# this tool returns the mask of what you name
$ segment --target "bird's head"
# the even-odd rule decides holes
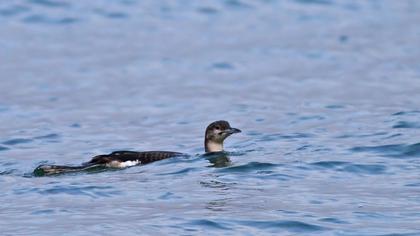
[[[205,151],[208,152],[214,152],[223,151],[223,141],[232,134],[241,132],[242,131],[236,128],[232,128],[228,122],[223,120],[219,120],[221,121],[217,121],[210,123],[206,129],[205,136]]]

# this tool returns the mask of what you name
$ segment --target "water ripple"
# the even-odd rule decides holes
[[[394,116],[416,116],[420,114],[420,111],[416,110],[412,110],[414,111],[403,111],[397,112],[391,115]]]
[[[398,123],[391,127],[394,128],[413,128],[417,129],[420,128],[420,123],[418,122],[413,122],[403,121],[399,121]]]
[[[260,136],[259,141],[274,141],[284,139],[288,140],[290,139],[294,139],[309,138],[314,137],[314,135],[305,133],[296,133],[292,134],[265,134]],[[250,135],[255,135],[255,133],[250,133]],[[257,134],[258,136],[258,133]]]
[[[210,15],[214,15],[218,13],[219,12],[216,8],[210,7],[200,7],[196,10],[200,13]]]
[[[190,167],[186,168],[184,168],[178,171],[171,172],[165,173],[160,173],[157,175],[181,175],[198,170],[198,168]]]
[[[315,162],[310,164],[313,166],[318,167],[335,170],[338,171],[354,173],[361,174],[381,174],[385,173],[386,169],[386,166],[377,164],[354,164],[349,162],[337,161],[319,161],[321,162]]]
[[[16,169],[6,169],[8,170],[0,171],[0,175],[10,175],[16,172],[18,170]]]
[[[314,4],[327,5],[331,5],[333,2],[330,0],[294,0],[297,2],[303,4]]]
[[[158,197],[158,199],[166,200],[177,199],[181,199],[182,197],[177,196],[173,193],[171,192],[167,192]]]
[[[46,189],[41,188],[17,189],[14,190],[14,194],[19,195],[26,194],[32,192],[44,195],[54,194],[53,195],[59,194],[74,195],[78,195],[87,196],[92,198],[105,197],[111,197],[115,195],[120,195],[121,193],[120,191],[116,190],[111,186],[81,186],[64,185],[66,186],[61,185],[57,185]]]
[[[333,218],[329,217],[328,218],[324,218],[320,219],[320,221],[325,222],[339,224],[349,224],[349,222],[344,221],[337,218]]]
[[[124,12],[108,12],[100,10],[98,10],[97,13],[102,16],[113,19],[121,19],[128,18],[128,14]]]
[[[380,154],[382,156],[393,157],[397,158],[414,157],[420,157],[420,143],[410,144],[412,145],[398,144],[382,145],[376,146],[360,146],[351,148],[350,151],[355,152],[368,152]]]
[[[59,135],[55,133],[52,133],[50,134],[39,136],[34,137],[34,139],[56,139],[60,137]]]
[[[200,181],[200,185],[204,187],[210,188],[217,189],[227,190],[233,187],[237,183],[226,183],[218,181],[213,180],[211,181]]]
[[[416,182],[416,183],[405,184],[404,186],[411,187],[420,187],[420,182]]]
[[[58,25],[71,24],[79,21],[79,19],[78,18],[70,17],[60,17],[56,18],[48,17],[44,15],[40,15],[34,14],[36,15],[31,15],[24,18],[23,20],[25,23],[44,24]]]
[[[234,9],[240,9],[238,10],[244,9],[248,9],[253,8],[252,6],[239,0],[224,0],[224,3],[226,7]]]
[[[247,226],[253,226],[253,227],[266,230],[267,229],[286,230],[291,232],[300,233],[305,233],[323,231],[328,230],[328,228],[312,224],[310,224],[299,221],[272,220],[273,221],[237,221],[237,223]]]
[[[235,166],[224,168],[219,171],[224,172],[253,172],[261,170],[265,170],[274,168],[280,166],[279,164],[266,163],[260,162],[251,162],[243,165]]]
[[[419,56],[420,28],[418,24],[420,4],[416,1],[274,0],[161,1],[121,0],[5,0],[0,2],[0,41],[1,51],[0,122],[0,223],[1,235],[60,235],[71,234],[114,235],[163,234],[185,235],[198,234],[245,235],[376,235],[382,234],[419,235],[420,143],[418,132],[420,128],[420,83],[414,79],[420,77]],[[31,171],[40,163],[81,163],[89,157],[124,147],[134,150],[170,150],[193,154],[188,157],[180,157],[126,169],[95,169],[83,173],[36,178]],[[226,119],[244,132],[229,138],[226,143],[227,154],[218,156],[194,155],[203,152],[203,133],[206,124],[217,119]]]
[[[17,15],[22,13],[25,12],[29,11],[29,9],[28,7],[18,6],[10,6],[12,7],[0,9],[0,16],[9,17]],[[4,109],[2,108],[0,108],[0,111],[4,111]]]
[[[187,224],[187,225],[196,226],[201,226],[206,228],[213,229],[228,230],[232,228],[228,227],[227,227],[222,224],[218,223],[215,221],[210,220],[206,219],[202,219],[198,220],[193,220],[188,223]]]
[[[221,70],[233,70],[235,68],[231,63],[225,62],[216,62],[211,65],[211,68]]]
[[[11,139],[4,142],[2,143],[5,145],[16,145],[20,144],[29,143],[33,141],[32,139],[22,138],[14,138],[16,139]]]
[[[337,136],[335,137],[338,138],[366,138],[370,137],[379,136],[387,135],[389,133],[385,132],[374,132],[376,133],[368,134],[345,134]]]
[[[49,215],[55,212],[53,209],[46,209],[44,210],[39,210],[31,212],[31,215]]]
[[[398,233],[382,234],[376,236],[417,236],[419,235],[418,231],[417,233]]]
[[[330,109],[342,109],[346,107],[344,105],[332,104],[333,105],[329,105],[325,106],[325,108]]]
[[[28,2],[38,5],[46,7],[55,8],[67,8],[71,6],[68,2],[53,0],[55,1],[47,0],[28,0]]]

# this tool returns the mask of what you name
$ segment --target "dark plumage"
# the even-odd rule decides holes
[[[147,164],[152,162],[161,160],[176,156],[182,155],[182,153],[166,151],[148,151],[144,152],[128,151],[115,151],[110,154],[100,155],[93,157],[90,161],[84,164],[90,165],[103,164],[107,164],[113,161],[123,162],[132,161],[137,161],[141,164]]]
[[[167,151],[147,151],[143,152],[129,151],[118,151],[108,154],[100,155],[93,157],[90,161],[78,166],[50,165],[39,165],[34,171],[34,175],[39,176],[49,175],[89,170],[95,168],[104,168],[108,167],[119,168],[123,168],[136,165],[141,165],[177,156],[186,155],[182,153]],[[208,126],[205,133],[205,149],[206,153],[223,151],[223,140],[232,134],[242,132],[238,129],[230,127],[230,124],[226,121],[220,120],[222,121],[215,121]]]

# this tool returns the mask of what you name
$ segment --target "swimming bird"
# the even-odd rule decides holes
[[[184,153],[168,151],[144,151],[140,152],[134,151],[116,151],[109,154],[99,155],[95,156],[89,161],[79,166],[51,165],[39,165],[34,171],[34,175],[39,176],[50,175],[87,170],[98,167],[101,168],[124,168],[137,165],[141,165],[173,157],[185,155]],[[242,132],[236,128],[232,128],[228,122],[223,120],[219,120],[208,125],[205,132],[204,145],[206,154],[219,152],[223,152],[223,143],[226,138],[233,134]]]

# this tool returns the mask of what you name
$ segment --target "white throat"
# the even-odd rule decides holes
[[[223,143],[218,143],[211,141],[207,141],[205,146],[206,152],[218,152],[223,151]]]

